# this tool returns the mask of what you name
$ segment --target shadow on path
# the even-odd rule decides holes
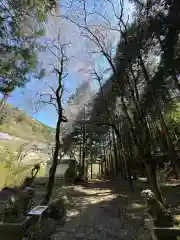
[[[67,223],[62,227],[57,227],[57,233],[53,237],[54,240],[69,240],[74,239],[81,240],[85,239],[98,240],[115,240],[119,239],[124,240],[142,240],[140,239],[146,240],[151,239],[149,231],[144,226],[144,214],[135,214],[138,212],[142,212],[142,199],[137,198],[137,194],[129,194],[128,186],[126,187],[123,183],[123,188],[119,185],[120,181],[111,182],[105,181],[107,182],[95,182],[89,183],[89,187],[85,188],[77,186],[66,187],[66,193],[68,201],[67,206],[68,206]],[[136,213],[133,209],[137,209]]]

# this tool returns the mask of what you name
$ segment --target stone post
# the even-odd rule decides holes
[[[162,203],[159,201],[157,199],[155,195],[151,190],[147,189],[142,191],[141,194],[144,198],[146,202],[147,210],[147,212],[149,216],[149,221],[146,220],[146,226],[148,222],[148,225],[150,230],[152,234],[152,239],[155,240],[169,240],[169,239],[173,240],[177,240],[177,238],[176,236],[172,236],[169,238],[170,237],[165,234],[161,234],[164,233],[159,231],[154,232],[155,228],[173,228],[175,223],[172,215],[170,211],[164,207]]]

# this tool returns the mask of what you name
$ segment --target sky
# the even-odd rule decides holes
[[[93,66],[94,68],[94,58],[96,62],[95,66],[98,71],[104,71],[108,67],[106,62],[101,56],[96,54],[95,57],[90,53],[89,49],[95,50],[95,46],[91,45],[92,43],[88,42],[85,38],[81,37],[79,30],[75,25],[70,23],[66,20],[63,20],[60,18],[51,17],[48,18],[45,28],[46,28],[46,36],[45,41],[50,42],[57,37],[57,32],[61,31],[60,32],[60,39],[62,43],[68,43],[68,47],[66,49],[66,53],[69,59],[67,63],[66,68],[68,75],[64,82],[65,90],[63,94],[63,101],[65,105],[69,97],[83,81],[91,81],[92,89],[97,89],[98,87],[97,83],[88,77],[87,71]],[[26,85],[24,89],[18,89],[12,93],[8,100],[9,103],[14,105],[26,111],[28,115],[29,115],[46,124],[52,127],[55,127],[56,121],[56,111],[53,106],[48,105],[44,105],[43,109],[36,109],[37,93],[46,93],[50,91],[47,85],[54,86],[56,85],[56,75],[51,74],[53,65],[56,64],[56,58],[49,52],[45,52],[40,54],[39,55],[39,60],[43,65],[46,69],[48,74],[44,79],[38,80],[32,78],[30,82]],[[105,4],[105,0],[99,0],[98,3],[94,0],[89,0],[88,9],[90,12],[95,3],[96,5],[96,11],[100,11],[102,13],[111,20],[112,24],[115,25],[116,23],[116,19],[113,13],[111,5]],[[110,37],[107,34],[110,34],[111,39],[115,47],[120,35],[117,33],[109,33],[109,32],[102,36]],[[132,11],[132,6],[130,5],[128,0],[125,0],[125,4],[126,14],[130,14]],[[97,16],[93,16],[91,20],[95,23],[97,22]],[[64,7],[67,1],[65,0],[61,3]],[[61,12],[65,11],[65,8],[61,8]],[[76,10],[74,7],[74,11],[76,15]],[[104,13],[102,10],[104,7]],[[103,21],[100,18],[99,21]],[[106,24],[105,22],[102,24]]]

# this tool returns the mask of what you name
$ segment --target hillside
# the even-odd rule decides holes
[[[27,140],[30,139],[40,142],[45,141],[53,141],[54,139],[54,135],[55,129],[52,128],[30,117],[23,111],[9,104],[6,104],[4,108],[3,113],[0,119],[0,132],[8,133],[10,135]]]

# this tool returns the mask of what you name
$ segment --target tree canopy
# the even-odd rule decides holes
[[[39,72],[38,65],[38,60],[37,56],[38,52],[42,50],[42,47],[38,39],[44,35],[44,22],[47,16],[47,13],[54,7],[55,3],[54,1],[19,1],[3,0],[0,4],[0,89],[2,93],[8,93],[13,91],[17,87],[22,87],[31,79],[31,75],[37,76],[38,72],[38,76],[42,76],[43,71]]]

